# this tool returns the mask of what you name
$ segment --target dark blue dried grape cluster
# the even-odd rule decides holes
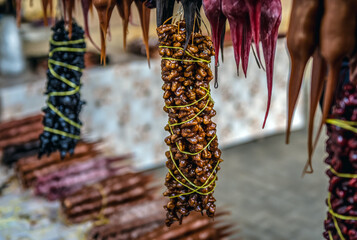
[[[67,153],[73,154],[76,145],[79,140],[50,132],[44,131],[40,138],[41,143],[39,156],[57,151],[61,152],[60,153],[63,159]],[[50,103],[54,106],[65,116],[76,123],[81,124],[79,117],[84,102],[80,99],[80,91],[70,96],[49,96],[48,101]],[[43,121],[43,126],[58,130],[63,132],[78,136],[80,135],[80,129],[71,125],[48,107],[42,109],[45,114]],[[66,29],[64,21],[60,21],[52,28],[53,34],[52,39],[57,42],[66,42],[85,38],[83,29],[73,22],[71,39],[69,39],[69,35]],[[56,51],[48,58],[60,62],[76,66],[83,69],[84,67],[84,52],[76,52]],[[73,88],[57,78],[48,70],[47,75],[48,80],[46,93],[47,95],[53,92],[64,92],[73,90]],[[65,67],[53,64],[53,69],[57,74],[66,78],[78,86],[80,86],[80,80],[82,73]],[[76,48],[86,48],[85,42],[81,42],[76,44],[66,44],[59,47]],[[50,51],[59,46],[57,45],[50,44]]]

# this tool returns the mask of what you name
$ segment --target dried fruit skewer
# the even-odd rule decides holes
[[[162,25],[157,30],[159,36],[162,74],[165,105],[164,110],[169,114],[169,122],[165,129],[171,134],[164,140],[170,148],[166,153],[167,160],[166,165],[169,170],[166,180],[167,191],[163,194],[171,199],[165,207],[167,211],[167,218],[166,222],[168,226],[177,221],[181,222],[183,217],[189,215],[190,211],[205,212],[210,217],[214,217],[215,207],[213,193],[217,178],[216,174],[219,169],[221,152],[218,147],[218,140],[216,134],[216,125],[212,120],[216,113],[213,108],[214,104],[210,96],[210,83],[214,77],[209,65],[211,58],[215,53],[213,45],[210,38],[199,33],[193,33],[186,52],[184,48],[186,42],[186,25],[183,20],[175,24]]]

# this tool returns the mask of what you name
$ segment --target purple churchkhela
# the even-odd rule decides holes
[[[216,33],[213,28],[219,29],[216,22],[220,19],[218,14],[220,5],[223,13],[228,19],[231,29],[231,34],[237,67],[237,71],[239,72],[240,61],[242,61],[242,66],[245,76],[247,76],[247,72],[249,60],[250,46],[254,39],[258,58],[257,61],[261,64],[260,50],[259,43],[262,42],[267,78],[268,97],[266,114],[264,119],[263,128],[265,127],[266,121],[269,113],[271,102],[273,82],[273,77],[275,54],[279,28],[282,16],[282,9],[281,0],[222,0],[218,1],[210,0],[204,0],[206,13],[212,25],[213,37]],[[213,38],[217,50],[217,40]],[[215,8],[211,10],[211,8],[215,3]]]
[[[242,61],[242,65],[243,71],[246,77],[249,59],[250,47],[252,40],[252,33],[250,25],[249,12],[244,0],[222,0],[222,9],[224,14],[227,18],[229,22],[231,29],[231,35],[233,43],[234,50],[237,67],[237,71],[239,72],[240,59]]]
[[[43,196],[50,200],[56,200],[67,196],[73,193],[85,185],[94,183],[100,181],[109,177],[116,176],[120,174],[125,174],[132,171],[131,167],[125,166],[112,166],[119,163],[123,160],[127,158],[127,156],[120,158],[97,158],[91,159],[87,161],[75,164],[69,168],[66,168],[41,177],[38,179],[35,185],[35,191],[37,195]]]
[[[261,35],[261,39],[265,61],[267,77],[268,96],[267,109],[263,125],[263,129],[265,127],[266,121],[269,113],[271,102],[273,82],[273,76],[275,55],[276,47],[278,36],[279,27],[281,22],[282,16],[282,6],[280,0],[262,0],[261,13],[261,30],[260,28]]]
[[[214,44],[215,48],[215,65],[218,66],[219,53],[220,49],[220,44],[223,42],[224,38],[225,30],[225,26],[227,19],[225,15],[223,14],[222,9],[222,0],[203,0],[204,10],[207,17],[211,25],[212,33],[212,40]],[[223,53],[223,49],[222,47],[222,51]]]
[[[251,28],[252,33],[254,42],[256,47],[257,56],[260,64],[261,64],[260,49],[259,45],[260,41],[260,37],[261,19],[261,12],[262,0],[245,0],[246,5],[248,9],[250,18]]]

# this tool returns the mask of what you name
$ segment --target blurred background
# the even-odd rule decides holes
[[[214,120],[217,124],[219,141],[223,154],[215,195],[219,209],[229,212],[228,220],[239,230],[229,237],[235,239],[239,238],[248,240],[265,239],[283,240],[290,239],[321,239],[326,209],[324,203],[327,190],[327,179],[324,175],[324,161],[323,140],[319,145],[314,158],[315,174],[300,177],[307,158],[307,137],[306,124],[307,100],[305,96],[300,98],[293,125],[294,131],[290,145],[285,145],[286,110],[287,106],[286,93],[290,64],[285,39],[292,0],[283,0],[283,21],[281,25],[276,56],[272,105],[266,128],[262,129],[267,97],[265,72],[257,67],[252,56],[247,78],[237,75],[229,33],[224,50],[224,62],[219,69],[219,87],[211,90],[217,114]],[[80,117],[84,123],[83,138],[89,141],[100,141],[100,152],[106,156],[120,156],[132,154],[128,163],[134,169],[154,176],[159,186],[158,193],[164,192],[163,184],[166,173],[164,152],[168,149],[163,140],[168,134],[163,130],[167,120],[167,115],[162,109],[164,105],[161,78],[160,59],[157,52],[157,40],[155,28],[155,14],[152,10],[150,33],[151,69],[147,63],[138,14],[133,8],[127,50],[123,50],[123,33],[122,24],[118,13],[114,11],[110,26],[110,38],[107,44],[107,66],[100,66],[100,53],[87,41],[86,69],[82,78],[82,96],[86,103]],[[7,122],[33,115],[39,114],[45,103],[45,95],[47,60],[52,27],[43,26],[41,1],[33,0],[32,7],[24,0],[22,6],[22,23],[19,29],[16,25],[14,4],[7,0],[0,0],[0,122]],[[34,201],[25,206],[38,207],[49,202],[33,197],[30,190],[25,190],[16,183],[6,184],[14,173],[12,169],[1,165],[3,176],[1,180],[7,187],[3,192],[0,201],[0,216],[10,219],[15,217],[14,209],[19,206],[24,209],[24,203],[7,205],[15,199],[24,199],[19,202]],[[49,233],[59,232],[62,226],[58,219],[49,215],[56,214],[60,207],[58,202],[45,208],[52,214],[27,211],[28,215],[42,215],[35,220],[53,219],[43,225],[60,224]],[[15,236],[8,219],[5,224],[0,221],[0,239],[29,239]],[[92,38],[99,45],[99,26],[95,10],[90,16],[90,30]],[[83,25],[81,10],[78,6],[75,16],[77,23]],[[72,232],[86,232],[89,227],[84,224],[78,226]],[[78,235],[63,235],[65,239],[77,239]],[[307,69],[306,78],[310,77],[310,68]],[[34,235],[42,237],[37,239],[58,239]],[[66,226],[62,229],[75,228]]]

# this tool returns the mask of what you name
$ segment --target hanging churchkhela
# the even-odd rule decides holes
[[[259,43],[262,42],[263,52],[265,63],[268,93],[267,108],[264,120],[263,127],[264,129],[270,108],[272,95],[274,63],[277,39],[278,39],[278,32],[282,17],[282,6],[280,0],[203,0],[204,9],[212,28],[212,39],[215,46],[216,54],[216,68],[218,64],[219,45],[222,49],[224,39],[226,20],[228,19],[230,26],[237,69],[239,74],[239,67],[241,61],[244,74],[246,77],[248,67],[250,50],[252,41],[256,43],[257,60],[258,66],[262,65],[261,62]]]
[[[214,77],[210,68],[211,57],[215,54],[214,48],[210,38],[202,34],[198,29],[194,29],[195,14],[201,6],[197,5],[197,7],[185,8],[185,19],[192,22],[179,21],[171,24],[164,24],[158,27],[157,32],[159,37],[162,73],[165,106],[164,111],[168,113],[169,121],[165,128],[170,134],[165,140],[170,149],[166,153],[167,160],[166,165],[169,170],[165,180],[167,191],[163,194],[171,199],[165,207],[167,214],[166,224],[169,226],[176,221],[182,222],[183,217],[188,216],[191,211],[204,212],[210,217],[214,216],[216,209],[213,193],[216,185],[217,174],[221,160],[221,152],[218,147],[218,141],[216,133],[216,124],[211,120],[215,115],[214,104],[210,94],[210,83]],[[193,11],[194,17],[191,16],[189,11]]]
[[[357,2],[352,0],[294,0],[293,5],[289,30],[287,36],[288,47],[292,61],[291,72],[289,87],[287,142],[289,141],[290,130],[297,99],[299,94],[305,67],[308,60],[312,55],[314,60],[311,84],[311,94],[308,145],[308,162],[303,173],[312,173],[311,159],[323,126],[330,112],[337,86],[338,81],[338,77],[343,59],[352,57],[356,47],[356,40],[357,14],[355,10],[357,7]],[[314,143],[313,140],[313,128],[314,116],[325,85],[325,93],[323,97],[322,118]],[[328,73],[327,79],[324,77]]]
[[[327,204],[329,209],[325,223],[325,228],[324,237],[329,240],[338,240],[342,239],[349,240],[353,240],[357,239],[357,164],[357,84],[353,81],[353,75],[351,75],[351,81],[345,84],[341,89],[335,102],[332,112],[327,120],[327,133],[328,137],[326,149],[329,157],[324,161],[331,166],[326,172],[330,179],[329,184],[329,194],[327,200]],[[345,73],[348,72],[348,66],[344,66]],[[339,81],[341,86],[344,81]]]
[[[41,143],[39,156],[57,151],[61,152],[60,153],[63,159],[67,153],[73,154],[75,146],[80,138],[81,123],[79,119],[79,114],[84,103],[80,97],[80,92],[81,84],[80,80],[84,66],[84,55],[86,47],[84,36],[84,31],[74,21],[72,24],[72,35],[70,39],[69,34],[66,28],[65,22],[61,19],[52,29],[54,33],[50,43],[50,50],[48,64],[48,80],[46,93],[48,97],[47,102],[47,107],[43,110],[45,114],[43,121],[44,127],[44,131],[40,138]]]

